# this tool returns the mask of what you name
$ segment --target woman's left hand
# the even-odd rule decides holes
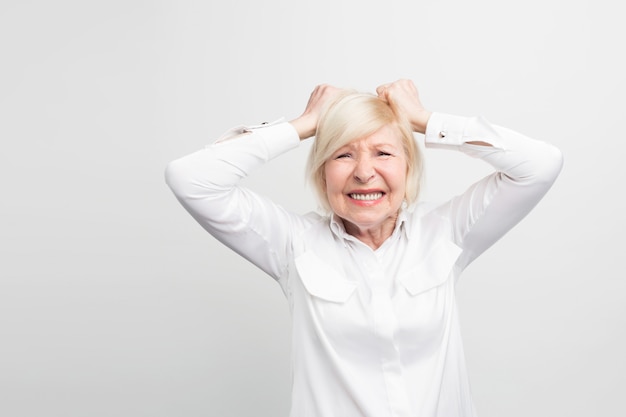
[[[420,133],[425,133],[426,128],[431,112],[425,109],[420,100],[417,88],[411,80],[400,79],[394,82],[381,85],[377,87],[376,92],[380,98],[389,103],[393,110],[407,119],[410,123],[414,131]]]

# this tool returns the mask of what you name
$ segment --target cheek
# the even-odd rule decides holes
[[[401,181],[402,187],[405,191],[407,183],[407,179],[408,179],[406,170],[402,170],[400,174],[401,178]]]
[[[344,182],[343,180],[344,176],[341,170],[333,164],[327,164],[324,173],[324,183],[326,192],[329,194],[342,190]]]
[[[387,170],[386,175],[387,180],[390,186],[397,189],[405,190],[407,179],[408,172],[406,166],[404,164],[391,167]]]

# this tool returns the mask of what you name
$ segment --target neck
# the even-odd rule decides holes
[[[391,235],[394,230],[397,218],[397,213],[396,216],[380,224],[373,227],[360,227],[357,225],[343,219],[342,220],[345,229],[347,233],[353,236],[374,250],[378,249]]]

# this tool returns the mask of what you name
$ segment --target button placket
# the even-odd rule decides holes
[[[385,286],[381,282],[375,285],[372,290],[372,306],[374,313],[374,319],[376,332],[378,337],[380,360],[390,408],[394,417],[408,417],[410,414],[410,409],[399,352],[394,339],[394,335],[397,328],[397,320],[391,299]]]

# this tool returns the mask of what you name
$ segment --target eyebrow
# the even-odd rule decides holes
[[[402,146],[398,146],[395,144],[394,144],[387,142],[373,142],[371,145],[372,147],[377,148],[385,147],[386,148],[398,149],[402,149]]]
[[[371,142],[367,145],[370,147],[375,147],[373,148],[382,147],[390,147],[396,149],[400,149],[403,147],[392,143],[384,141],[374,141],[376,142]],[[338,151],[344,149],[354,149],[356,148],[351,142],[340,147],[335,151]]]

